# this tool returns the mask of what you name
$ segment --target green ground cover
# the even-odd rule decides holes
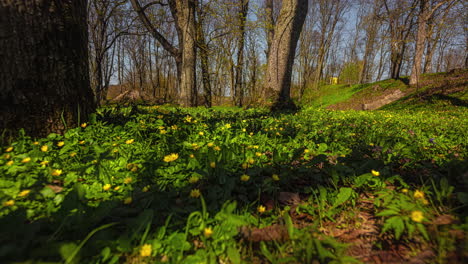
[[[297,113],[271,116],[265,111],[257,109],[218,108],[212,109],[135,106],[119,108],[109,107],[100,109],[91,122],[70,130],[64,135],[51,134],[47,138],[33,139],[23,135],[0,151],[0,258],[5,263],[347,263],[373,262],[368,256],[381,256],[399,263],[407,262],[416,256],[432,263],[442,263],[467,260],[466,232],[468,228],[468,175],[468,113],[462,109],[450,111],[332,111],[310,108]]]

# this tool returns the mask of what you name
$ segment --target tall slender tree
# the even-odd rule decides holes
[[[94,98],[89,82],[87,16],[87,0],[64,0],[60,1],[44,0],[1,0],[0,6],[0,127],[14,129],[23,128],[33,136],[43,136],[53,132],[59,133],[86,120],[87,116],[95,110]]]

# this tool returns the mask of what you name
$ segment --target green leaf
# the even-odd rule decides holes
[[[385,217],[387,216],[398,215],[399,213],[399,211],[394,211],[396,210],[387,209],[389,210],[385,210],[380,212],[375,215],[378,216]]]
[[[346,202],[351,196],[353,192],[353,191],[351,188],[347,187],[341,187],[337,196],[333,205],[333,207],[336,207]]]
[[[227,249],[227,255],[232,264],[240,264],[241,262],[241,257],[239,252],[235,245],[231,244]]]
[[[61,256],[64,261],[68,259],[70,255],[72,255],[75,251],[77,247],[78,247],[76,243],[70,242],[66,243],[64,243],[60,246],[59,251],[59,252]],[[71,261],[66,263],[71,263],[76,264],[74,263],[79,263],[79,257],[77,256]]]

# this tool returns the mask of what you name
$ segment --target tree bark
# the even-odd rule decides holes
[[[418,84],[420,75],[422,71],[421,67],[427,35],[426,32],[427,18],[428,14],[427,14],[429,2],[426,0],[420,0],[420,13],[418,17],[418,27],[417,34],[416,47],[413,65],[410,77],[410,81],[409,84],[412,85]]]
[[[264,98],[272,99],[272,110],[294,107],[294,105],[290,99],[290,92],[292,68],[297,44],[307,13],[308,7],[308,0],[284,0],[282,6],[278,20],[276,24],[273,38],[268,58],[268,62],[264,88]]]
[[[241,8],[238,16],[239,28],[239,34],[237,52],[237,62],[235,76],[234,101],[236,106],[243,106],[244,88],[243,82],[244,60],[244,52],[245,32],[246,22],[249,3],[249,0],[242,0],[240,4]]]
[[[89,83],[88,48],[87,21],[87,0],[64,0],[60,1],[42,0],[0,0],[0,72],[0,125],[2,130],[7,128],[13,130],[24,128],[31,136],[45,136],[52,132],[61,133],[69,127],[74,127],[86,120],[87,116],[95,110],[94,96]]]
[[[195,106],[197,102],[196,75],[196,36],[195,13],[196,3],[192,0],[176,0],[170,5],[176,25],[179,41],[179,49],[181,52],[181,63],[179,69],[179,103],[184,106]]]

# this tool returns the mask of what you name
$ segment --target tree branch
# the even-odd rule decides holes
[[[170,53],[172,57],[178,57],[180,53],[179,49],[175,47],[161,34],[159,32],[150,21],[148,17],[146,15],[138,0],[130,0],[133,7],[141,21],[154,38],[162,45],[164,49]]]

